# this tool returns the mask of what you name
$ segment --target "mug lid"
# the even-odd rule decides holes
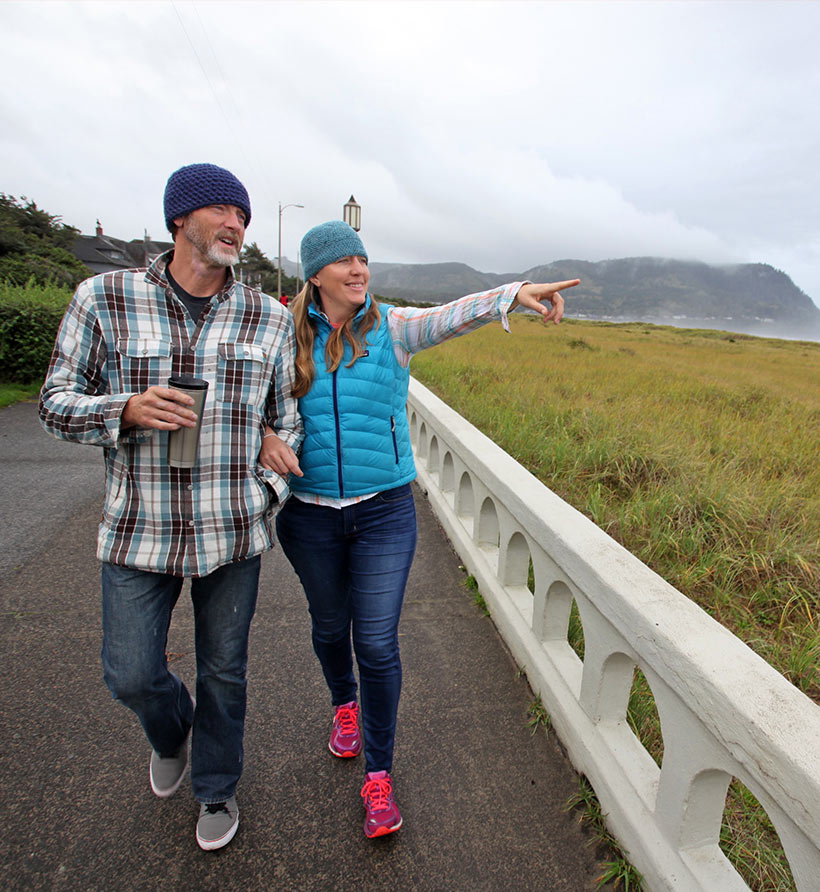
[[[177,387],[192,390],[207,390],[209,385],[207,381],[203,379],[197,378],[191,375],[171,376],[168,381],[168,386],[172,388]]]

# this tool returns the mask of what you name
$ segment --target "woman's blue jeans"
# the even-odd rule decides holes
[[[191,579],[191,596],[195,619],[196,679],[196,711],[184,683],[168,669],[166,650],[168,629],[184,578],[102,563],[103,676],[114,697],[136,713],[150,743],[161,756],[173,755],[184,742],[192,725],[191,778],[195,798],[204,804],[225,801],[233,795],[243,767],[243,742],[246,705],[246,676],[249,627],[256,608],[260,556],[222,566],[207,576]]]
[[[407,579],[415,550],[417,534],[413,495],[409,484],[384,492],[357,504],[339,509],[309,504],[291,497],[277,517],[277,534],[284,552],[298,574],[307,596],[312,623],[312,642],[329,688],[333,706],[357,700],[350,635],[359,671],[366,771],[391,770],[402,675],[398,639],[398,626]]]

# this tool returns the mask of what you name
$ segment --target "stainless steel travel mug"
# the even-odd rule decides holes
[[[178,468],[191,468],[196,465],[198,452],[203,408],[208,388],[208,382],[188,375],[170,377],[167,387],[184,392],[195,400],[195,405],[188,407],[198,415],[197,425],[193,427],[181,427],[177,430],[169,432],[167,457],[170,466]]]

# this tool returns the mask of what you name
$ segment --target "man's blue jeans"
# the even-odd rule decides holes
[[[192,725],[191,776],[195,799],[203,803],[223,802],[232,796],[242,771],[248,637],[257,599],[260,556],[222,566],[205,577],[191,579],[191,595],[195,620],[196,678],[196,711],[183,681],[168,670],[166,655],[167,635],[173,610],[182,588],[183,578],[102,563],[103,664],[104,678],[114,697],[136,713],[150,743],[161,756],[170,756],[183,744]]]
[[[355,700],[357,688],[352,664],[351,635],[359,671],[366,771],[391,770],[402,674],[398,640],[398,626],[405,588],[416,545],[417,531],[413,495],[409,484],[341,509],[312,505],[291,497],[277,517],[277,532],[281,547],[299,576],[307,597],[312,621],[313,646],[330,690],[333,706]]]

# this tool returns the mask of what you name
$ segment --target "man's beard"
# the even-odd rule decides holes
[[[191,244],[215,266],[221,267],[232,266],[239,262],[239,247],[232,248],[217,240],[222,237],[227,237],[238,241],[237,237],[228,231],[223,231],[212,234],[192,216],[188,218],[184,233]]]

